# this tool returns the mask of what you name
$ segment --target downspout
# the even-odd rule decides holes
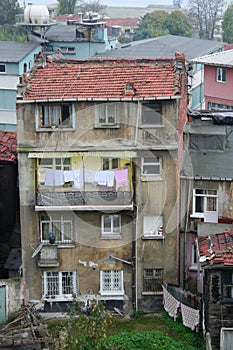
[[[135,135],[135,139],[134,143],[135,147],[137,145],[138,133],[139,120],[141,109],[141,107],[140,109],[141,105],[139,101],[138,100],[137,113],[136,126]]]
[[[137,284],[137,272],[138,268],[137,255],[137,247],[138,227],[138,206],[134,203],[136,203],[136,164],[137,163],[133,162],[133,201],[134,205],[133,218],[133,227],[132,248],[132,259],[133,263],[132,276],[132,293],[133,305],[136,312],[138,309],[138,294],[137,289],[138,291]]]

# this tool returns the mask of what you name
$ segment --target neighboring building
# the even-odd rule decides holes
[[[110,18],[141,18],[148,14],[149,13],[156,11],[165,11],[169,13],[178,9],[177,5],[172,3],[172,1],[167,1],[165,4],[164,0],[160,0],[162,1],[157,2],[157,4],[149,4],[149,5],[145,7],[141,7],[125,6],[107,6],[104,10],[104,14]],[[79,12],[78,8],[77,11]]]
[[[224,43],[215,41],[190,38],[186,37],[170,35],[166,35],[160,37],[132,42],[115,50],[97,56],[116,58],[139,58],[148,57],[155,58],[170,57],[174,55],[174,52],[183,52],[189,62],[194,59],[194,58],[224,50]],[[190,77],[188,81],[189,95],[189,106],[193,109],[200,109],[204,108],[204,85],[203,78],[204,72],[202,64],[192,63],[189,71]]]
[[[203,324],[205,331],[210,336],[211,344],[213,350],[224,349],[231,349],[233,342],[233,322],[232,318],[233,312],[233,247],[233,230],[229,231],[225,230],[224,232],[215,234],[210,236],[199,237],[198,242],[198,248],[200,256],[200,265],[203,272],[204,289],[203,294],[203,307],[204,311],[203,316]]]
[[[16,104],[17,86],[19,83],[23,83],[22,76],[26,74],[30,71],[34,64],[34,57],[41,49],[40,45],[33,43],[29,43],[9,41],[0,41],[0,110],[0,130],[9,130],[16,131]]]
[[[117,37],[122,37],[133,40],[132,39],[136,28],[137,29],[138,28],[139,18],[111,18],[105,20],[107,29],[108,29],[108,33]]]
[[[175,58],[151,59],[130,59],[50,60],[42,66],[34,68],[27,88],[18,101],[18,135],[20,203],[22,242],[23,274],[25,289],[25,302],[42,300],[48,309],[62,308],[76,296],[78,301],[86,302],[91,299],[104,300],[108,306],[116,306],[126,311],[134,309],[157,310],[162,309],[162,284],[167,282],[179,284],[179,208],[179,166],[182,153],[182,132],[186,117],[187,101],[186,88],[186,62],[183,54],[178,53]]]
[[[196,59],[192,61],[196,64],[200,64],[204,65],[204,87],[205,109],[211,110],[228,109],[233,109],[232,83],[233,79],[233,50],[227,50],[225,51],[196,58]]]
[[[226,323],[222,323],[223,326],[231,323],[231,327],[233,327],[232,318],[225,317],[228,309],[228,305],[223,305],[222,301],[214,305],[215,301],[209,297],[212,287],[211,276],[218,272],[214,270],[218,268],[222,269],[221,265],[215,265],[215,263],[222,263],[222,257],[217,255],[219,252],[216,243],[212,247],[216,255],[213,260],[207,258],[210,264],[207,271],[200,268],[199,259],[200,247],[197,246],[197,240],[200,242],[204,236],[209,236],[210,243],[213,235],[233,229],[232,187],[233,183],[233,165],[232,161],[233,155],[233,138],[232,134],[233,116],[233,112],[215,111],[201,111],[188,111],[189,121],[186,125],[184,131],[184,142],[187,148],[184,152],[184,156],[181,174],[181,196],[180,200],[181,206],[180,242],[181,250],[180,258],[181,266],[181,284],[185,290],[200,294],[204,303],[203,308],[205,311],[205,325],[204,334],[208,332],[212,333],[211,328],[215,324],[216,328],[214,338],[215,347],[212,349],[219,349],[220,340],[219,336],[220,310],[222,310],[222,316]],[[229,304],[233,304],[233,294],[229,299]],[[229,255],[232,260],[232,250],[229,250]],[[218,345],[216,345],[216,337],[218,334]],[[231,306],[229,306],[229,313],[232,314]],[[206,245],[206,251],[212,245]],[[227,247],[221,246],[224,250]],[[210,265],[213,261],[214,266]],[[232,233],[230,236],[232,240]]]

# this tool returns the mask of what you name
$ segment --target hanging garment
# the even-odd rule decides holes
[[[107,185],[107,187],[113,187],[114,185],[115,176],[114,175],[114,171],[106,171]]]
[[[64,182],[69,182],[74,181],[74,174],[72,170],[67,170],[65,171],[64,172]]]
[[[64,185],[64,175],[62,170],[56,170],[55,173],[54,178],[54,182],[55,186],[60,186]]]
[[[180,305],[180,302],[170,294],[164,286],[163,287],[163,298],[164,308],[173,319],[176,320],[177,316],[178,318],[178,313]]]
[[[192,308],[183,304],[181,304],[181,311],[182,315],[183,325],[194,330],[198,331],[199,321],[199,314],[200,314],[199,310],[195,309]]]
[[[46,169],[45,176],[45,186],[54,186],[55,171],[50,169]]]
[[[95,183],[96,175],[96,171],[92,170],[85,170],[85,179],[84,181],[88,183]]]
[[[123,169],[125,170],[118,170],[114,172],[114,174],[116,182],[116,190],[117,192],[119,188],[123,186],[127,188],[125,189],[128,190],[128,169]]]
[[[98,185],[105,186],[107,185],[107,171],[96,171],[95,183],[96,181]]]
[[[76,169],[78,170],[73,170],[74,184],[74,188],[81,190],[83,187],[83,169]]]

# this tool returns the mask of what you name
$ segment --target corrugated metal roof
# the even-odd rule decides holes
[[[211,53],[224,48],[225,43],[216,41],[197,39],[186,37],[170,35],[163,36],[141,41],[136,41],[117,49],[96,55],[100,57],[132,58],[143,58],[148,57],[153,58],[172,57],[175,52],[183,52],[188,60]]]
[[[19,62],[37,47],[40,49],[40,47],[37,43],[25,42],[5,41],[0,41],[0,62],[5,63],[10,62],[15,63]]]
[[[233,65],[233,50],[227,50],[225,51],[216,53],[209,55],[207,55],[200,57],[195,58],[193,61],[197,63],[200,63],[208,65],[212,65],[225,66],[232,67]]]

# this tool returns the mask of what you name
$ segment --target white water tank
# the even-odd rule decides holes
[[[39,6],[30,4],[28,5],[27,5],[24,11],[24,22],[28,24],[36,24],[40,25],[43,24],[47,24],[49,21],[49,12],[47,7],[43,5]]]

